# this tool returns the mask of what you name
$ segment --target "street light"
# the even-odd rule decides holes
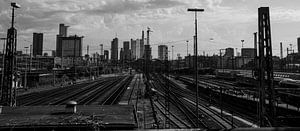
[[[12,9],[12,22],[11,23],[13,28],[14,26],[14,12],[15,8],[20,8],[20,5],[16,4],[18,3],[13,2],[11,3]]]
[[[20,5],[14,2],[10,4],[12,5],[11,6],[14,8],[20,8]]]
[[[199,93],[198,90],[198,76],[197,61],[197,53],[198,55],[197,50],[198,49],[197,46],[198,46],[197,43],[197,12],[204,12],[204,9],[190,8],[186,10],[188,11],[195,12],[195,34],[194,38],[195,38],[194,48],[195,62],[195,76],[196,92],[196,107],[197,123],[197,127],[201,126],[199,124],[199,116],[198,103],[199,105],[198,100]]]
[[[187,39],[186,43],[187,41],[187,57],[188,55],[188,43],[189,41]]]
[[[245,63],[244,62],[244,56],[242,52],[243,47],[244,43],[244,40],[241,40],[242,44],[241,53],[243,63],[242,67],[243,67]]]

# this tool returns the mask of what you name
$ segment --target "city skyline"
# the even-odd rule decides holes
[[[157,58],[157,45],[164,44],[170,46],[174,45],[174,52],[185,56],[186,52],[186,45],[185,40],[190,40],[189,52],[192,52],[192,38],[194,31],[193,13],[187,12],[186,9],[192,7],[197,7],[204,8],[205,12],[199,14],[198,30],[199,35],[198,39],[199,43],[199,55],[203,50],[210,55],[217,54],[219,49],[229,47],[238,48],[240,53],[241,44],[240,40],[245,40],[244,47],[248,48],[253,46],[253,33],[257,31],[257,8],[261,6],[270,6],[273,50],[275,56],[280,56],[279,43],[283,41],[283,49],[289,48],[289,44],[293,44],[293,48],[297,51],[297,39],[300,35],[300,30],[298,30],[300,17],[299,1],[293,0],[282,1],[278,0],[270,1],[260,1],[256,0],[252,1],[240,0],[206,0],[202,1],[190,0],[127,0],[123,1],[115,0],[104,0],[100,1],[92,0],[85,1],[73,0],[16,0],[22,7],[16,11],[16,27],[18,30],[18,43],[17,48],[23,50],[27,46],[32,43],[32,32],[39,32],[44,33],[44,50],[55,50],[55,38],[58,31],[59,33],[58,24],[63,23],[70,26],[69,29],[70,35],[83,35],[85,38],[83,42],[83,54],[86,54],[85,49],[88,45],[92,48],[91,53],[100,51],[100,44],[103,44],[105,50],[110,50],[110,41],[117,36],[120,42],[141,38],[141,31],[150,27],[153,31],[150,36],[150,45],[153,47],[152,52],[154,58]],[[5,37],[6,31],[10,26],[10,12],[9,4],[12,0],[4,0],[0,2],[0,36]]]

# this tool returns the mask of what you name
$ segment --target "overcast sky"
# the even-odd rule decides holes
[[[150,27],[153,31],[150,36],[152,48],[152,56],[157,57],[157,46],[160,44],[174,45],[174,58],[179,52],[182,56],[186,56],[186,40],[189,40],[189,52],[192,53],[192,37],[194,34],[194,14],[186,10],[191,7],[204,8],[205,12],[198,14],[199,22],[198,38],[199,44],[199,54],[204,51],[210,55],[217,53],[219,49],[229,47],[241,49],[241,39],[245,40],[244,47],[253,47],[253,33],[257,31],[257,8],[261,6],[270,6],[273,50],[274,54],[279,56],[279,42],[282,41],[285,51],[289,44],[294,44],[293,48],[297,51],[296,39],[300,34],[300,0],[14,0],[22,6],[22,7],[16,11],[16,27],[18,31],[18,49],[22,49],[32,43],[32,32],[40,32],[44,33],[44,50],[55,50],[56,33],[58,35],[58,26],[60,22],[70,26],[68,33],[70,36],[75,34],[84,36],[84,40],[83,44],[84,48],[83,54],[86,54],[86,46],[89,45],[91,53],[98,51],[99,53],[100,44],[104,44],[104,49],[110,49],[110,41],[116,36],[120,39],[119,48],[124,44],[120,42],[130,40],[131,38],[136,39],[141,37],[141,31]],[[9,5],[12,0],[0,0],[0,37],[6,36],[6,32],[10,25],[11,10]]]

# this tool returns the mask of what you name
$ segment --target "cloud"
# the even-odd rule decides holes
[[[271,20],[274,20],[276,22],[299,22],[300,20],[300,10],[298,9],[289,9],[281,7],[276,7],[274,8],[270,8],[270,12]]]
[[[152,42],[163,41],[168,41],[186,39],[192,38],[194,31],[194,14],[185,10],[188,8],[204,8],[206,11],[198,15],[199,29],[199,39],[205,40],[212,37],[217,41],[235,44],[238,48],[240,45],[240,39],[244,39],[250,33],[250,37],[253,31],[257,30],[257,10],[258,0],[251,1],[239,0],[83,0],[16,0],[22,7],[16,10],[16,25],[20,38],[32,40],[32,32],[45,32],[45,47],[55,49],[55,36],[58,32],[58,26],[60,22],[70,26],[68,33],[71,34],[85,35],[84,44],[99,43],[107,44],[110,47],[109,41],[113,38],[117,32],[119,39],[129,40],[131,38],[139,38],[142,30],[149,26],[155,31],[151,34]],[[273,6],[271,8],[271,21],[279,23],[296,22],[300,21],[300,13],[299,8],[291,8],[287,9],[286,2],[284,7],[278,0],[275,4],[271,2]],[[4,34],[10,25],[11,14],[11,10],[9,6],[11,0],[0,0],[0,35]],[[204,48],[218,48],[218,46],[210,46],[207,42],[203,42]]]

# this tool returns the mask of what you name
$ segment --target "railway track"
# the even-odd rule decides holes
[[[74,85],[70,85],[63,88],[56,88],[51,90],[47,90],[38,92],[35,92],[19,96],[17,96],[17,103],[18,107],[19,105],[23,106],[28,104],[26,103],[29,103],[35,100],[40,99],[50,94],[54,94],[60,92],[71,91],[78,88],[87,86],[88,85],[93,83],[88,83],[86,82],[84,83]]]
[[[120,97],[124,92],[124,91],[131,80],[132,76],[128,77],[122,76],[118,76],[120,77],[111,77],[88,83],[84,83],[66,87],[64,88],[59,88],[51,90],[33,93],[27,94],[22,96],[18,96],[18,105],[23,106],[49,105],[62,105],[66,103],[66,102],[70,100],[74,100],[78,102],[78,104],[82,105],[101,104],[107,104],[100,101],[112,101],[111,103],[109,104],[114,104],[118,101]],[[105,97],[109,95],[113,92],[114,95],[110,97]],[[115,98],[113,101],[111,100],[114,96]]]
[[[211,94],[218,98],[219,99],[211,99],[209,95],[208,94],[204,94],[200,92],[201,97],[202,95],[203,100],[209,101],[214,105],[217,107],[221,106],[220,105],[219,103],[220,91],[221,87],[222,87],[224,96],[226,88],[230,88],[226,91],[231,90],[235,90],[239,87],[229,87],[232,85],[230,84],[226,85],[226,83],[215,81],[210,81],[206,79],[204,80],[201,79],[201,76],[200,79],[198,81],[199,86],[203,87],[207,89],[206,91],[211,90],[210,93]],[[239,103],[231,103],[233,102],[228,103],[224,101],[223,103],[222,101],[222,108],[231,112],[234,112],[236,116],[237,115],[250,122],[255,123],[256,120],[257,122],[256,114],[258,113],[252,111],[256,111],[254,110],[243,109]],[[194,80],[190,77],[180,77],[180,80],[191,85],[195,84],[194,83]],[[234,94],[230,94],[232,95],[233,98],[234,96]],[[190,90],[193,90],[191,87]],[[241,122],[236,122],[239,123]]]
[[[206,100],[199,98],[198,99],[199,103],[198,108],[202,117],[202,119],[206,119],[202,122],[210,129],[218,129],[220,128],[225,129],[229,129],[234,128],[239,126],[234,124],[233,124],[228,120],[215,111],[210,108],[209,107]],[[168,80],[170,85],[172,85],[174,93],[178,96],[182,93],[182,97],[180,99],[188,106],[193,109],[195,108],[196,104],[196,103],[195,93],[190,91],[183,88],[182,88],[174,82],[169,79],[166,80]]]
[[[169,89],[170,97],[170,102],[173,105],[184,114],[185,114],[186,121],[190,123],[192,128],[196,128],[198,123],[201,127],[199,128],[212,129],[229,129],[237,127],[237,125],[233,124],[225,118],[224,118],[214,110],[213,110],[206,106],[206,104],[199,104],[200,115],[201,119],[200,117],[197,121],[197,117],[195,113],[195,104],[196,98],[195,100],[194,95],[195,93],[180,87],[168,79],[162,79],[165,77],[162,75],[155,74],[153,79],[159,84],[155,85],[157,90],[160,91],[161,96],[165,96],[164,92],[166,92],[166,88],[162,87],[159,87],[159,85],[164,85],[166,86],[167,81],[169,82],[168,86],[170,86],[170,91]],[[199,98],[200,103],[205,103],[205,101],[200,99]],[[170,112],[171,116],[174,114]],[[186,128],[191,128],[188,126],[186,126]]]
[[[197,127],[196,120],[196,116],[194,112],[188,108],[184,107],[186,106],[180,106],[183,104],[178,101],[172,99],[177,99],[176,97],[174,98],[171,94],[169,97],[169,102],[173,104],[176,109],[180,113],[174,114],[174,112],[177,112],[173,109],[170,109],[170,112],[163,113],[166,115],[164,116],[167,116],[166,113],[171,114],[172,116],[172,114],[181,116],[182,119],[187,122],[190,123],[190,126],[185,127],[188,128],[193,128]],[[152,76],[152,77],[154,81],[150,84],[152,85],[151,87],[156,89],[159,95],[166,101],[166,97],[168,90],[166,86],[168,86],[161,80],[157,79],[157,76]],[[168,118],[166,119],[170,119],[172,118]],[[169,93],[171,93],[170,91]]]
[[[158,110],[159,112],[160,110],[161,114],[163,114],[166,119],[170,119],[168,120],[171,121],[172,124],[175,125],[176,128],[181,129],[187,128],[191,128],[191,125],[188,123],[184,121],[179,117],[181,116],[179,116],[174,113],[171,113],[168,117],[166,114],[166,110],[167,110],[164,103],[159,100],[155,102],[154,103],[154,104]]]
[[[112,105],[117,103],[120,98],[127,88],[131,81],[133,77],[134,76],[129,76],[119,83],[118,82],[119,86],[115,86],[118,88],[112,91],[114,92],[108,94],[111,94],[100,104],[105,105]]]

